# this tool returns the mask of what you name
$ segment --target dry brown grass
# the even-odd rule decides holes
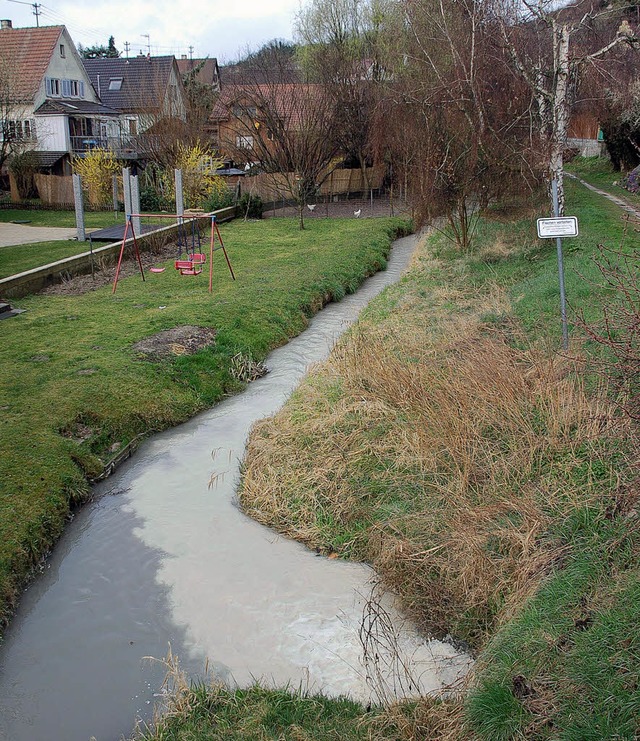
[[[586,396],[570,362],[531,350],[516,350],[498,332],[489,330],[479,318],[488,308],[504,310],[507,301],[497,288],[478,296],[451,290],[424,298],[404,287],[403,300],[385,321],[362,322],[336,349],[328,363],[312,375],[281,413],[257,425],[249,442],[241,499],[244,509],[254,518],[317,549],[369,561],[422,627],[438,636],[452,633],[479,647],[490,630],[515,608],[561,555],[560,547],[547,536],[552,518],[578,504],[567,497],[565,485],[585,458],[575,452],[591,446],[597,460],[596,441],[611,414]],[[587,483],[577,490],[581,499],[598,496]],[[416,262],[414,270],[430,270],[434,263]]]

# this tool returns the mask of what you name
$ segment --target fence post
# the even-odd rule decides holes
[[[73,174],[73,186],[75,210],[77,233],[77,241],[86,241],[86,237],[84,217],[84,209],[82,189],[81,178],[78,174]]]
[[[130,168],[123,168],[122,172],[123,180],[123,191],[125,215],[125,219],[128,220],[131,214],[133,213],[132,209],[131,198],[130,175]]]
[[[182,177],[182,169],[175,169],[175,182],[176,204],[176,214],[180,217],[182,217],[184,213],[183,184]],[[182,219],[180,218],[178,223],[182,223]]]
[[[130,176],[130,193],[132,213],[139,214],[140,212],[140,200],[138,176]],[[141,236],[141,221],[139,216],[132,218],[132,224],[134,232],[137,236]]]

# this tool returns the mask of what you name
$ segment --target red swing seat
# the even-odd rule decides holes
[[[176,260],[174,264],[176,269],[180,272],[181,275],[199,275],[202,271],[202,266],[206,261],[206,255],[202,253],[194,253],[185,260]]]

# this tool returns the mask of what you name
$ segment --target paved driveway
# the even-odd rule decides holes
[[[76,228],[40,227],[9,223],[0,223],[0,247],[38,242],[60,240],[67,240],[75,238],[77,234]]]

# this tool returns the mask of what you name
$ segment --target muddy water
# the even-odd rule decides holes
[[[325,359],[335,341],[373,296],[400,277],[415,244],[414,236],[396,241],[387,271],[370,278],[357,293],[321,311],[303,334],[268,357],[269,374],[236,397],[230,398],[184,425],[153,437],[111,478],[96,488],[97,499],[74,519],[41,576],[26,593],[0,652],[0,738],[15,741],[113,739],[130,732],[136,718],[148,720],[162,683],[163,666],[144,657],[164,658],[169,642],[187,670],[198,675],[208,657],[210,674],[242,685],[256,679],[369,700],[373,692],[365,680],[358,629],[373,575],[366,566],[325,559],[253,522],[241,513],[234,499],[246,437],[253,422],[278,410],[312,363]],[[400,650],[413,664],[413,674],[424,690],[436,689],[465,670],[466,659],[444,643],[423,641],[396,616]]]

